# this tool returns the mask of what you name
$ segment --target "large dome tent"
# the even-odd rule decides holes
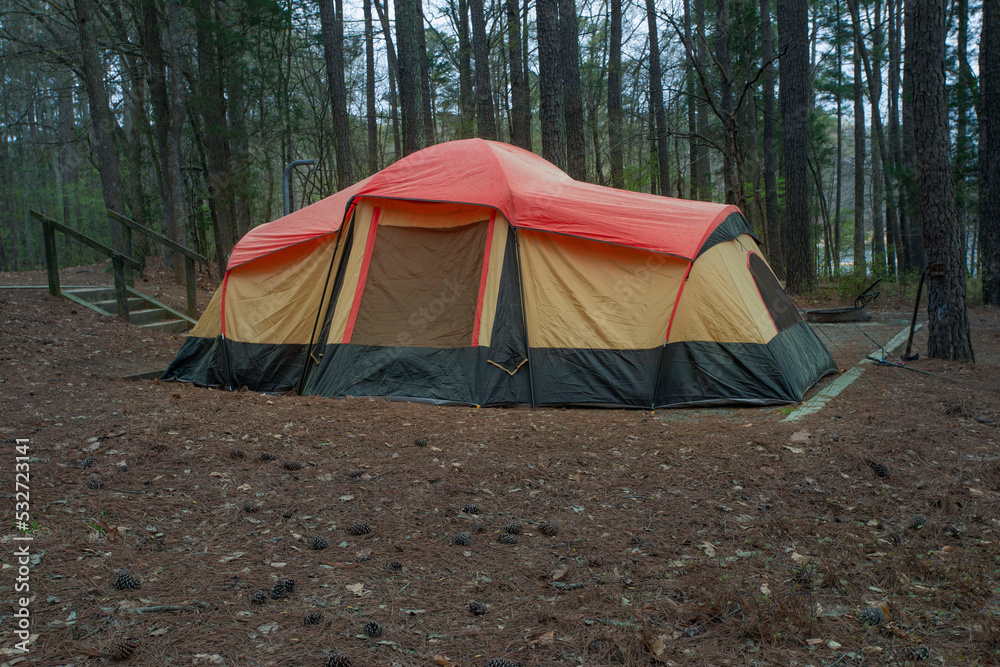
[[[736,207],[635,193],[579,182],[533,153],[502,143],[473,139],[443,143],[417,152],[341,192],[249,232],[233,249],[222,285],[162,378],[213,386],[329,396],[369,396],[472,405],[579,405],[647,408],[731,403],[775,404],[800,402],[808,387],[835,368],[829,352],[799,315],[767,264],[749,225]]]

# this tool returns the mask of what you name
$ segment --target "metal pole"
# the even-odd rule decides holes
[[[283,207],[284,215],[287,215],[291,212],[290,207],[290,173],[293,168],[304,165],[314,166],[317,162],[315,159],[309,159],[307,160],[298,160],[288,163],[283,172],[283,197],[284,205]]]

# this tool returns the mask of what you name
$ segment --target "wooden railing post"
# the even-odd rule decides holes
[[[115,291],[118,309],[118,315],[129,321],[127,286],[125,272],[125,266],[122,255],[115,253],[112,257],[112,263],[115,285]]]
[[[194,260],[190,256],[185,256],[185,277],[187,297],[187,315],[193,319],[198,319],[198,313],[196,297],[196,277]]]
[[[129,257],[135,257],[134,249],[133,236],[132,230],[126,226],[123,228],[124,254]],[[134,280],[132,268],[127,268],[124,273],[128,286],[134,286]]]
[[[50,293],[55,296],[60,296],[59,268],[58,263],[54,229],[48,222],[42,219],[43,235],[43,242],[49,288]]]

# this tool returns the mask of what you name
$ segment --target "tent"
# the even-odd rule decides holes
[[[810,385],[836,369],[829,352],[803,320],[766,263],[751,229],[737,207],[629,192],[575,181],[539,156],[507,144],[473,139],[439,144],[413,154],[345,190],[248,233],[233,250],[222,285],[162,378],[204,385],[338,397],[350,395],[473,405],[571,405],[645,407],[721,404],[777,404],[799,402]]]

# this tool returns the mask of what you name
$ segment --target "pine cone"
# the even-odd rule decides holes
[[[890,472],[887,466],[883,464],[877,464],[872,466],[872,470],[876,476],[882,478],[889,477]]]
[[[474,532],[479,533],[485,532],[486,528],[484,524],[480,523],[477,523],[474,527]]]
[[[312,550],[321,550],[325,549],[329,547],[329,543],[324,537],[320,536],[315,536],[312,541],[311,546]]]
[[[300,470],[304,467],[302,463],[297,461],[291,460],[284,463],[284,468],[290,471],[296,471]]]
[[[111,653],[114,659],[118,661],[127,661],[133,656],[140,643],[139,638],[119,638],[114,642]]]
[[[243,505],[243,510],[247,513],[253,513],[258,511],[258,506],[252,501],[247,500]]]
[[[372,532],[370,525],[366,522],[357,522],[348,527],[348,533],[353,536],[360,536],[368,534]]]
[[[245,451],[237,449],[231,451],[229,455],[231,459],[236,460],[243,461],[241,460],[246,460],[247,456]]]
[[[881,609],[874,607],[868,607],[858,612],[857,617],[858,619],[863,625],[874,626],[881,624],[884,620],[884,615]]]
[[[478,506],[474,504],[466,504],[462,510],[463,513],[473,515],[477,515],[481,512]]]
[[[919,646],[910,646],[906,647],[905,652],[906,658],[915,662],[918,661],[923,661],[928,659],[930,654],[929,647],[921,645]]]
[[[355,479],[363,476],[365,471],[361,469],[353,469],[348,472],[348,476]]]
[[[117,468],[119,472],[123,473],[128,471],[128,464],[126,463],[120,463]]]
[[[83,469],[88,469],[92,467],[95,463],[93,457],[88,455],[86,458],[78,460],[78,466]]]
[[[275,461],[277,457],[273,454],[265,452],[260,455],[260,460],[266,462]]]
[[[558,522],[553,521],[551,522],[544,522],[539,525],[539,532],[543,535],[548,537],[552,537],[556,536],[559,532],[560,528]]]
[[[292,579],[285,579],[277,582],[282,585],[288,593],[294,592],[295,586],[295,581]]]
[[[166,452],[167,446],[160,443],[158,443],[151,446],[150,448],[153,452],[157,453],[161,453]]]
[[[368,636],[373,638],[378,637],[382,634],[383,630],[382,625],[375,621],[368,621],[363,627],[363,632]]]
[[[508,545],[512,545],[517,543],[517,538],[513,535],[506,533],[499,535],[498,542],[501,544]]]
[[[498,658],[492,658],[486,663],[485,667],[522,667],[521,663],[504,659]]]
[[[479,602],[474,601],[468,605],[468,609],[473,615],[480,616],[484,615],[488,612],[488,608],[483,604]]]
[[[473,543],[469,532],[460,532],[455,536],[453,541],[455,545],[466,547],[470,546]]]
[[[910,520],[909,525],[910,530],[918,530],[922,528],[926,525],[927,521],[925,517],[919,514],[915,514]]]
[[[269,594],[270,598],[274,600],[278,600],[283,598],[287,595],[287,591],[283,584],[279,582],[274,585],[271,590]]]
[[[426,446],[428,441],[424,438],[417,438],[414,440],[414,444],[418,446]]]
[[[304,617],[303,621],[303,625],[313,625],[322,622],[323,618],[323,614],[319,612],[311,612]]]
[[[511,535],[515,535],[520,534],[521,530],[521,526],[516,522],[509,522],[504,528],[504,532]]]
[[[87,480],[86,485],[88,489],[97,490],[103,488],[103,482],[101,479],[92,477]]]
[[[403,565],[397,560],[392,560],[387,563],[387,570],[392,571],[400,571],[403,569]]]
[[[140,588],[141,582],[136,576],[132,575],[128,569],[121,569],[118,573],[115,583],[115,588],[119,590],[128,590]]]
[[[328,656],[325,667],[353,667],[353,660],[347,655],[339,653],[335,653]]]
[[[266,604],[267,598],[267,593],[263,590],[258,590],[253,593],[250,599],[251,604],[259,606]]]

